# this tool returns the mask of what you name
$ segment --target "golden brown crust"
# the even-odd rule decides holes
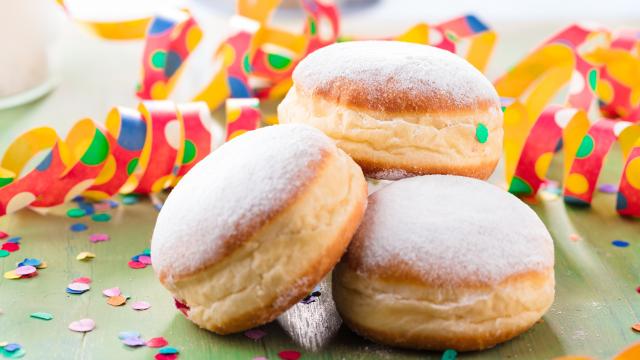
[[[308,89],[296,84],[296,90],[305,96],[311,96],[314,100],[321,99],[336,104],[364,112],[374,116],[383,113],[388,116],[397,116],[418,115],[426,113],[448,113],[452,114],[481,112],[500,107],[498,99],[493,97],[485,98],[477,98],[470,102],[461,102],[455,101],[451,94],[433,89],[423,92],[417,92],[393,80],[387,82],[383,84],[367,84],[362,81],[345,78],[333,78],[315,88]]]
[[[314,261],[308,261],[308,270],[301,278],[310,279],[307,286],[300,286],[296,283],[293,283],[289,291],[283,291],[291,294],[289,300],[280,304],[275,307],[269,306],[261,307],[249,312],[238,318],[228,320],[227,326],[223,327],[219,326],[210,328],[210,330],[223,335],[234,333],[261,325],[272,321],[288,309],[306,297],[313,289],[337,263],[345,251],[350,241],[358,227],[366,209],[366,202],[360,202],[357,207],[343,225],[338,236],[329,248],[322,254],[318,254]],[[366,197],[367,189],[365,185],[361,190]]]
[[[400,167],[396,164],[390,164],[374,160],[368,158],[354,157],[354,159],[361,167],[366,177],[383,180],[396,180],[401,178],[424,175],[442,174],[445,175],[457,175],[476,178],[484,180],[488,179],[494,171],[499,161],[499,158],[491,159],[482,163],[475,164],[474,166],[459,166],[452,164],[448,166],[443,165],[439,166],[419,167],[409,164]]]
[[[214,265],[222,259],[232,253],[244,244],[251,240],[252,235],[271,222],[280,214],[284,212],[289,208],[313,186],[314,181],[309,181],[294,189],[292,195],[277,208],[273,208],[271,212],[261,214],[261,216],[250,219],[246,225],[238,229],[230,236],[220,240],[220,249],[214,257],[210,257],[207,261],[201,263],[191,271],[178,273],[173,268],[166,271],[156,271],[159,279],[161,283],[165,284],[169,275],[173,282],[180,281],[193,276]],[[312,178],[316,178],[318,174],[322,172],[328,163],[335,154],[326,149],[319,149],[321,155],[318,161],[309,163],[307,168],[299,170],[313,173]]]
[[[415,283],[412,278],[409,282],[394,279],[357,275],[348,267],[341,267],[342,262],[334,273],[334,297],[338,310],[346,324],[357,333],[371,340],[393,346],[412,349],[472,351],[487,349],[521,334],[533,325],[544,313],[553,302],[553,269],[514,275],[493,286],[479,285],[474,287],[467,284],[442,287]],[[394,316],[405,320],[394,321],[388,318]],[[377,313],[363,319],[363,313]]]

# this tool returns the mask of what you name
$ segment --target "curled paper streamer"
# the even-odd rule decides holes
[[[299,61],[312,51],[337,41],[340,29],[339,14],[337,8],[333,3],[316,0],[301,0],[307,18],[301,33],[288,32],[271,26],[268,21],[280,2],[276,0],[254,2],[249,0],[238,0],[237,14],[230,19],[230,34],[219,46],[213,57],[219,68],[207,85],[195,96],[194,100],[206,102],[210,108],[217,108],[228,98],[244,98],[275,99],[284,95],[292,84],[291,73]],[[143,76],[137,96],[143,99],[165,99],[170,96],[173,86],[179,78],[181,66],[199,42],[201,30],[187,11],[177,11],[172,14],[162,14],[152,20],[147,35],[147,41],[143,58]],[[485,69],[496,42],[496,33],[476,17],[470,15],[456,18],[434,26],[419,23],[404,33],[388,39],[428,44],[454,52],[464,57],[480,70]],[[170,54],[175,60],[170,61],[168,56],[157,54]],[[347,41],[352,38],[341,37],[339,41]]]
[[[606,155],[615,141],[620,142],[625,162],[621,177],[617,201],[617,210],[621,215],[640,216],[640,148],[640,129],[633,123],[616,119],[601,119],[590,122],[589,111],[601,104],[603,113],[611,112],[607,104],[612,104],[616,94],[636,93],[632,86],[640,86],[640,83],[631,84],[602,80],[602,74],[607,74],[606,69],[615,68],[622,63],[630,70],[634,65],[626,51],[612,50],[611,34],[605,29],[584,27],[575,24],[553,36],[495,82],[496,89],[503,98],[505,141],[506,174],[510,192],[520,195],[535,195],[543,182],[552,159],[559,146],[563,146],[564,158],[563,184],[565,201],[572,204],[589,205]],[[555,95],[568,85],[568,93],[564,105],[549,105]],[[599,96],[608,91],[613,94],[604,102]],[[628,102],[624,106],[634,105]]]
[[[119,107],[113,108],[108,115],[104,126],[89,119],[82,119],[74,125],[63,141],[52,128],[41,127],[26,132],[11,143],[0,161],[0,216],[16,211],[27,206],[40,209],[50,208],[64,203],[81,194],[96,199],[103,199],[120,192],[133,192],[142,193],[157,192],[169,187],[195,163],[212,150],[212,139],[211,128],[213,124],[208,107],[203,103],[176,105],[169,101],[144,101],[137,110]],[[37,166],[26,172],[27,164],[37,160]]]
[[[226,142],[249,131],[257,129],[260,124],[259,100],[256,98],[250,98],[246,99],[228,99],[226,102]]]

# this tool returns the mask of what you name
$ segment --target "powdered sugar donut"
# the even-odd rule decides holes
[[[331,45],[315,51],[300,62],[293,73],[294,85],[278,108],[278,117],[281,123],[304,123],[317,127],[328,135],[361,166],[366,176],[381,179],[394,180],[414,175],[431,174],[454,174],[487,179],[495,169],[502,149],[502,113],[498,96],[493,86],[477,69],[460,57],[447,51],[425,45],[391,41],[353,41]]]
[[[372,194],[363,222],[351,243],[347,253],[333,274],[333,293],[338,309],[346,323],[357,332],[376,341],[402,347],[438,350],[451,348],[461,351],[485,349],[514,337],[531,327],[550,307],[554,298],[554,253],[552,240],[544,225],[532,210],[511,194],[488,183],[466,177],[434,175],[400,180]]]
[[[270,321],[307,295],[337,262],[345,250],[364,213],[367,197],[366,183],[360,168],[323,133],[307,125],[278,125],[253,131],[228,142],[200,162],[186,174],[169,196],[158,217],[151,245],[153,267],[162,283],[182,305],[188,318],[200,326],[220,334],[238,332]]]

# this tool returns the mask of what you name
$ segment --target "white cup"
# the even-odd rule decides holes
[[[53,0],[0,0],[0,99],[14,96],[31,91],[47,82],[49,75],[48,52],[48,42],[52,39],[51,32],[51,22],[49,17],[52,7]]]

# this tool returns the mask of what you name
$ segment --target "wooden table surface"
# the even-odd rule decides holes
[[[148,246],[157,213],[147,200],[135,205],[121,206],[111,211],[112,221],[100,224],[87,218],[77,220],[55,214],[44,216],[27,210],[0,219],[0,230],[23,238],[21,250],[0,260],[0,272],[12,270],[17,262],[27,257],[41,258],[49,265],[34,279],[11,280],[0,278],[0,340],[21,343],[27,351],[26,359],[150,359],[157,352],[148,348],[130,349],[120,343],[118,333],[125,330],[138,331],[146,338],[164,336],[181,351],[181,359],[251,359],[262,355],[275,360],[280,350],[298,350],[305,359],[438,359],[442,354],[391,349],[362,339],[343,327],[332,303],[329,286],[326,282],[321,284],[322,295],[316,303],[297,305],[274,322],[263,327],[267,335],[257,342],[242,335],[217,336],[197,328],[174,309],[170,295],[156,280],[151,268],[136,270],[127,267],[128,260]],[[555,241],[557,293],[554,305],[541,322],[516,339],[488,351],[459,355],[464,359],[547,359],[565,354],[585,354],[604,360],[639,338],[629,327],[640,320],[640,295],[635,290],[640,284],[639,222],[618,217],[614,210],[615,195],[597,193],[591,209],[568,208],[560,199],[543,200],[532,206],[548,227]],[[137,76],[137,57],[141,44],[134,43],[104,44],[75,29],[63,29],[62,63],[57,72],[60,82],[55,91],[45,98],[28,105],[0,112],[0,151],[4,150],[12,138],[31,126],[45,124],[55,125],[64,134],[72,122],[84,116],[92,116],[101,121],[111,105],[134,105],[133,84]],[[101,290],[117,286],[134,300],[147,300],[153,308],[137,313],[130,306],[112,307],[106,303]],[[621,165],[619,148],[608,158],[601,182],[616,183]],[[65,294],[66,285],[79,275],[93,278],[92,289],[83,295]],[[96,330],[86,334],[75,333],[66,329],[70,322],[83,318],[96,319]],[[110,234],[111,240],[93,245],[87,235],[100,232]],[[38,311],[53,313],[55,318],[50,321],[31,319],[28,314]],[[74,258],[81,251],[92,251],[98,256],[90,262],[80,262]],[[69,226],[77,221],[89,225],[89,231],[76,233],[69,230]],[[632,244],[626,248],[612,246],[613,239],[626,240]],[[553,163],[551,178],[560,177],[561,163]],[[569,240],[574,232],[583,238],[577,241]]]

